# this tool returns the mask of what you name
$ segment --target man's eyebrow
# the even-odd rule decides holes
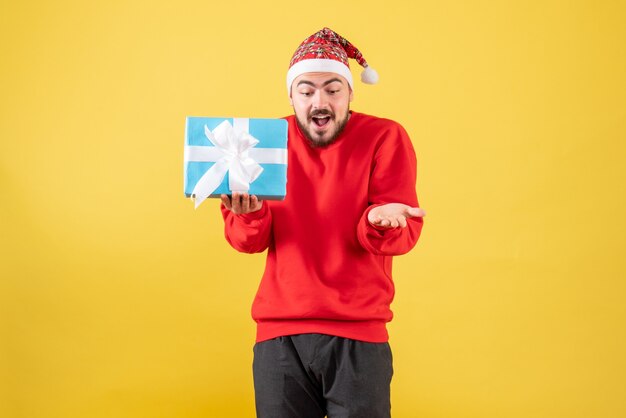
[[[330,79],[323,83],[323,86],[325,86],[333,82],[339,82],[343,84],[341,79],[340,79],[336,77],[331,79]]]
[[[343,84],[341,79],[336,77],[325,81],[322,85],[322,86],[326,86],[334,82],[339,82]],[[306,80],[300,80],[297,84],[297,86],[301,86],[299,85],[304,84],[309,85],[313,87],[317,87],[313,82]]]
[[[309,81],[305,80],[302,80],[298,82],[297,86],[301,86],[299,85],[303,84],[309,85],[315,87],[315,84]]]

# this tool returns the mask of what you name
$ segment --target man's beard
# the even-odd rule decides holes
[[[343,131],[350,117],[350,112],[348,111],[345,118],[337,122],[335,130],[327,140],[322,141],[312,136],[310,132],[302,122],[296,114],[296,120],[301,131],[313,147],[321,148],[326,147],[335,142]],[[329,110],[323,109],[314,111],[307,115],[307,119],[313,130],[315,127],[315,123],[311,121],[314,116],[322,116],[326,115],[330,116],[331,120],[335,120],[335,113]],[[329,123],[331,123],[329,119]]]

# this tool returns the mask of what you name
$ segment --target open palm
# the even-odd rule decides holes
[[[399,203],[390,203],[373,208],[368,214],[368,220],[371,224],[379,227],[388,228],[407,227],[407,218],[418,217],[425,217],[425,212],[422,208],[414,207]]]

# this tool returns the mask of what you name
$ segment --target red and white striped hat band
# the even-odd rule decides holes
[[[292,83],[299,75],[310,72],[330,72],[342,75],[353,89],[353,79],[349,67],[348,58],[355,59],[364,69],[361,75],[361,79],[364,83],[374,84],[379,80],[376,72],[368,66],[360,51],[344,38],[327,27],[303,40],[292,57],[287,75],[287,88],[290,93]]]

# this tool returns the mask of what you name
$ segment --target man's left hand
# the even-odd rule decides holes
[[[368,220],[372,225],[390,229],[400,227],[405,228],[407,225],[407,219],[414,217],[423,217],[426,215],[424,210],[418,207],[413,207],[399,203],[390,203],[373,208],[368,214]]]

